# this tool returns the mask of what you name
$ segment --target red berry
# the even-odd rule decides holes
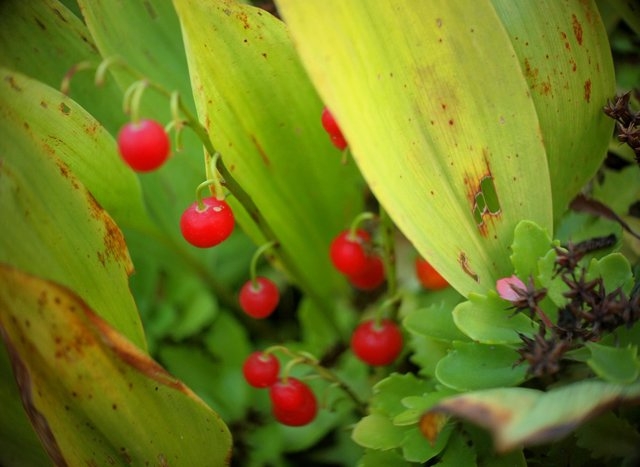
[[[342,150],[346,148],[348,144],[341,131],[338,125],[330,111],[325,107],[323,110],[321,118],[322,125],[327,133],[329,134],[331,141],[338,149]]]
[[[212,247],[219,244],[227,238],[232,233],[235,223],[234,215],[230,207],[225,201],[212,197],[201,199],[205,207],[201,212],[198,208],[198,204],[196,201],[186,209],[182,215],[180,222],[180,227],[184,238],[191,244],[197,247],[204,248]]]
[[[252,280],[247,281],[240,290],[239,297],[240,305],[244,312],[255,318],[265,318],[271,314],[277,306],[279,301],[279,291],[276,285],[270,280],[264,277],[257,277],[255,286]]]
[[[349,229],[342,232],[332,241],[330,248],[330,258],[335,268],[342,273],[349,276],[361,274],[366,271],[369,266],[369,257],[368,250],[370,243],[370,236],[365,230],[357,229],[354,236]]]
[[[288,377],[286,380],[282,379],[270,386],[269,393],[272,406],[273,415],[280,423],[291,426],[300,426],[308,424],[316,417],[318,408],[316,397],[309,387],[303,382],[293,377]]]
[[[169,155],[170,149],[170,143],[169,138],[163,127],[158,123],[152,120],[140,120],[142,121],[128,123],[123,126],[119,132],[117,140],[120,154],[124,161],[134,170],[140,172],[146,172],[154,170],[158,168],[165,162]]]
[[[272,354],[266,354],[260,351],[256,351],[248,356],[243,365],[243,373],[246,380],[251,386],[258,388],[265,388],[270,386],[277,381],[280,368],[279,360]]]
[[[423,287],[428,290],[438,290],[443,289],[449,286],[448,282],[424,259],[420,257],[416,257],[415,266],[416,275]]]
[[[356,327],[351,339],[351,347],[356,356],[361,360],[370,365],[377,366],[382,366],[390,364],[397,358],[401,351],[403,346],[403,337],[397,325],[392,321],[388,319],[384,319],[378,324],[373,320],[364,321]]]
[[[358,274],[347,276],[348,279],[352,286],[361,290],[368,291],[375,289],[384,283],[385,277],[384,264],[379,256],[369,256],[367,260],[366,266],[364,270]]]

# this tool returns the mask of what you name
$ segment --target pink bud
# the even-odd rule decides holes
[[[499,295],[502,298],[509,301],[514,301],[518,300],[522,298],[520,294],[516,291],[519,290],[526,291],[526,286],[517,276],[513,275],[510,277],[508,277],[497,280],[496,284],[496,288]]]

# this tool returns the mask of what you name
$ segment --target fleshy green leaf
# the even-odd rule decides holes
[[[362,207],[361,192],[362,183],[355,164],[340,164],[340,154],[331,144],[320,123],[322,104],[298,60],[283,24],[263,10],[227,1],[214,3],[197,0],[176,0],[174,4],[180,20],[199,117],[209,131],[213,143],[222,155],[222,160],[232,176],[251,198],[268,225],[260,225],[265,234],[272,235],[279,241],[281,258],[285,267],[305,292],[315,299],[333,302],[335,291],[344,286],[344,281],[331,267],[327,253],[332,238],[345,228]]]
[[[404,326],[409,332],[434,339],[449,342],[455,340],[464,340],[468,337],[461,332],[452,319],[452,309],[442,305],[434,304],[425,308],[420,308],[409,313],[405,318],[403,322]]]
[[[52,461],[58,465],[77,465],[87,463],[103,465],[117,461],[139,465],[150,464],[225,465],[230,457],[231,438],[224,422],[182,383],[171,376],[90,309],[86,303],[68,289],[3,265],[0,269],[0,320],[3,340],[8,350],[26,409]]]
[[[513,310],[509,310],[510,303],[500,298],[495,292],[491,291],[485,296],[477,294],[469,294],[469,300],[458,305],[453,312],[453,319],[457,327],[473,340],[487,344],[511,344],[521,342],[518,333],[530,334],[536,331],[538,325],[523,313],[513,314]]]
[[[545,256],[552,246],[552,242],[549,233],[530,221],[522,221],[517,226],[514,233],[514,240],[512,246],[512,254],[510,258],[514,268],[515,274],[524,281],[527,282],[530,276],[536,277],[538,273],[538,262],[541,257]]]
[[[640,384],[620,385],[598,381],[582,381],[545,392],[527,388],[499,388],[473,392],[443,400],[432,410],[446,413],[469,420],[492,431],[495,446],[501,452],[508,451],[518,446],[526,446],[558,440],[572,431],[584,421],[622,402],[636,403],[640,402]]]
[[[438,363],[435,376],[442,384],[459,391],[466,391],[496,387],[517,385],[525,380],[526,372],[526,367],[522,365],[514,366],[520,356],[516,351],[508,347],[500,345],[488,345],[475,343],[455,342],[453,350]]]
[[[619,288],[624,292],[628,294],[633,286],[633,276],[629,262],[621,253],[612,253],[599,260],[593,259],[589,265],[589,269],[587,275],[588,279],[594,279],[599,277],[603,278],[605,290],[611,292]]]
[[[141,191],[136,175],[120,160],[114,139],[96,120],[74,101],[64,96],[54,89],[23,75],[1,68],[2,80],[0,84],[0,101],[3,105],[0,115],[4,135],[11,140],[12,147],[20,143],[15,140],[27,140],[40,147],[42,152],[53,155],[63,162],[69,170],[82,182],[104,209],[122,226],[149,227],[149,219],[143,204]],[[9,142],[2,144],[6,149]]]
[[[391,449],[400,446],[403,440],[404,428],[395,426],[389,418],[382,414],[374,413],[361,419],[354,428],[352,436],[355,442],[365,447],[373,449],[384,450]]]
[[[577,445],[582,447],[590,451],[593,458],[606,460],[620,458],[632,458],[637,452],[637,448],[640,444],[640,434],[637,429],[629,421],[619,417],[612,413],[608,412],[587,423],[576,430]]]
[[[476,461],[477,455],[473,446],[465,433],[455,433],[450,439],[446,448],[442,454],[440,462],[434,465],[441,467],[450,467],[469,466],[473,466],[477,465]]]
[[[586,344],[591,353],[591,357],[587,362],[589,366],[599,377],[613,383],[628,384],[637,380],[640,373],[640,361],[637,354],[637,347],[617,348],[599,344],[592,342]]]
[[[415,396],[420,396],[430,392],[434,389],[431,382],[419,379],[412,374],[399,374],[395,373],[376,384],[374,388],[374,394],[370,404],[372,413],[380,413],[391,418],[406,409],[401,403],[402,397]]]

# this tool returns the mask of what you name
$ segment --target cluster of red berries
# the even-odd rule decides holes
[[[274,418],[284,425],[293,426],[300,426],[307,425],[315,419],[318,411],[318,404],[314,393],[306,383],[294,377],[279,377],[280,365],[278,359],[271,353],[257,351],[248,356],[243,365],[243,374],[247,382],[252,386],[258,388],[268,388]]]
[[[335,237],[330,246],[330,258],[334,267],[341,273],[346,276],[351,285],[361,290],[372,290],[382,285],[385,279],[384,265],[382,259],[373,250],[371,238],[367,232],[361,229],[343,231]]]
[[[148,172],[158,169],[166,162],[170,152],[170,140],[164,128],[157,121],[146,119],[135,122],[131,122],[124,125],[120,131],[117,139],[119,151],[122,158],[132,169],[138,172]],[[235,217],[229,205],[225,200],[214,197],[209,197],[195,202],[184,211],[180,220],[180,226],[183,237],[192,245],[201,248],[208,248],[218,245],[231,235],[235,225]]]
[[[325,107],[322,112],[321,118],[321,122],[323,127],[328,134],[333,145],[339,149],[344,150],[348,145],[348,144],[339,127],[333,116],[329,110]]]

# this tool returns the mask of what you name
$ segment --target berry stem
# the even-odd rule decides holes
[[[295,365],[302,364],[312,367],[318,376],[343,390],[347,395],[355,404],[359,412],[365,416],[367,406],[366,402],[361,399],[354,390],[333,371],[321,365],[316,357],[306,352],[295,352],[283,346],[272,346],[265,350],[264,353],[271,353],[276,351],[280,351],[292,358],[283,369],[282,374],[282,379],[286,381],[292,369]]]
[[[396,322],[400,304],[397,296],[398,292],[395,245],[395,225],[384,208],[380,206],[379,210],[381,238],[382,239],[383,259],[386,275],[388,300],[392,305],[389,318]]]
[[[360,225],[367,220],[375,219],[376,214],[366,211],[357,215],[352,221],[349,228],[349,233],[347,238],[350,240],[355,240],[358,238],[356,233]]]
[[[259,285],[257,281],[257,264],[260,257],[267,251],[272,248],[277,246],[277,242],[271,241],[262,245],[255,251],[250,263],[250,278],[253,288],[256,289]]]

